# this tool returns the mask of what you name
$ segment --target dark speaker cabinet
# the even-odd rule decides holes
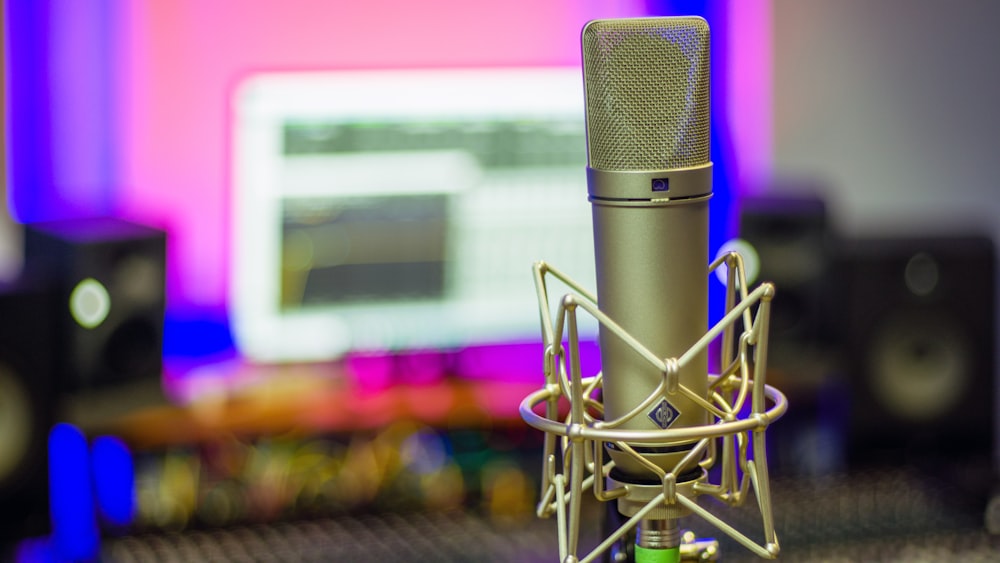
[[[62,390],[69,392],[86,391],[141,379],[161,377],[163,333],[166,237],[164,231],[116,219],[100,218],[31,224],[27,227],[25,238],[25,261],[27,270],[35,276],[50,280],[54,291],[55,346],[62,352],[57,355],[57,372]]]
[[[775,283],[777,294],[772,303],[769,346],[770,366],[777,370],[801,372],[831,352],[833,329],[830,314],[830,276],[836,239],[830,227],[825,202],[818,197],[769,195],[744,198],[740,203],[739,222],[739,236],[753,247],[757,254],[760,268],[757,280]]]
[[[838,269],[845,297],[838,325],[842,332],[844,372],[850,391],[849,455],[854,462],[899,460],[900,452],[908,458],[959,460],[965,458],[989,459],[993,447],[995,386],[995,364],[994,360],[996,303],[995,252],[992,241],[984,237],[936,237],[932,238],[875,238],[854,240],[840,255]]]

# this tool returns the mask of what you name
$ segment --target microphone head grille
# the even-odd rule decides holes
[[[710,158],[709,29],[706,21],[698,17],[598,19],[587,24],[582,33],[582,50],[585,88],[588,161],[591,168],[615,171],[664,170],[708,164]]]

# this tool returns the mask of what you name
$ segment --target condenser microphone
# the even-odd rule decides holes
[[[712,185],[712,165],[710,161],[709,27],[700,17],[638,18],[591,21],[581,33],[586,109],[588,197],[592,204],[598,307],[659,358],[676,358],[689,349],[708,331],[708,219]],[[634,410],[658,387],[664,375],[603,324],[599,332],[605,420],[619,419]],[[666,395],[623,423],[621,430],[664,430],[707,425],[707,412],[682,394]],[[643,458],[666,470],[674,469],[697,440],[633,447]],[[708,390],[707,354],[702,352],[681,368],[678,377],[680,383],[704,399]],[[606,446],[617,467],[613,478],[627,483],[648,480],[650,471],[609,442]],[[697,456],[678,471],[678,481],[700,476]]]
[[[712,195],[710,149],[709,28],[701,17],[595,20],[583,27],[582,46],[586,116],[588,197],[592,205],[597,285],[596,295],[543,260],[533,266],[544,348],[545,385],[522,400],[519,413],[528,424],[545,432],[539,517],[557,516],[560,561],[593,561],[601,554],[610,554],[617,561],[631,549],[637,561],[711,560],[719,543],[681,535],[679,521],[694,514],[762,558],[775,558],[780,550],[773,522],[766,456],[765,429],[788,409],[784,395],[766,384],[768,327],[774,287],[766,282],[750,291],[742,259],[735,251],[708,262],[709,201]],[[705,495],[732,506],[741,505],[752,491],[763,523],[763,541],[754,540],[699,504],[696,498]],[[589,488],[598,501],[617,503],[608,519],[607,537],[583,557],[578,557],[584,491]],[[581,368],[578,317],[582,313],[598,320],[601,373],[586,376]],[[724,316],[709,327],[707,286],[710,274],[726,267],[726,303]],[[720,343],[720,373],[708,374],[708,348]],[[549,279],[570,288],[554,308],[549,298]]]

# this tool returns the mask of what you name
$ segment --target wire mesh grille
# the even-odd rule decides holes
[[[588,138],[588,161],[592,168],[611,171],[675,169],[709,163],[710,116],[709,79],[709,31],[707,23],[699,17],[685,18],[642,18],[594,21],[585,28],[582,39]]]

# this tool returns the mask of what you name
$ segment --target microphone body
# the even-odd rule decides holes
[[[707,237],[708,201],[700,198],[694,201],[655,203],[593,201],[598,300],[600,309],[661,358],[677,357],[693,345],[707,330]],[[606,420],[613,420],[631,411],[652,393],[663,375],[607,329],[602,326],[599,334]],[[644,413],[622,424],[623,429],[652,430],[707,425],[707,412],[678,394],[654,404]],[[661,446],[635,447],[644,458],[670,471],[688,449],[683,445],[665,444]],[[707,356],[703,353],[680,372],[679,382],[702,396],[707,395]],[[651,477],[650,472],[612,447],[609,451],[625,481]],[[680,475],[694,469],[689,467],[676,472]]]
[[[587,133],[588,195],[592,204],[598,305],[604,313],[661,359],[679,357],[700,339],[708,330],[708,207],[712,192],[709,152],[709,35],[707,23],[699,17],[681,18],[641,18],[591,21],[583,30],[582,39]],[[631,413],[661,382],[664,375],[602,324],[599,335],[603,381],[604,421],[611,421]],[[680,393],[668,394],[616,428],[627,430],[662,430],[706,425],[708,413]],[[678,481],[695,479],[702,474],[695,458],[682,468],[676,468],[695,440],[633,447],[644,459],[678,475]],[[616,463],[615,481],[647,483],[656,476],[610,442],[607,450]],[[708,392],[707,354],[702,351],[679,372],[679,382],[704,399]]]

